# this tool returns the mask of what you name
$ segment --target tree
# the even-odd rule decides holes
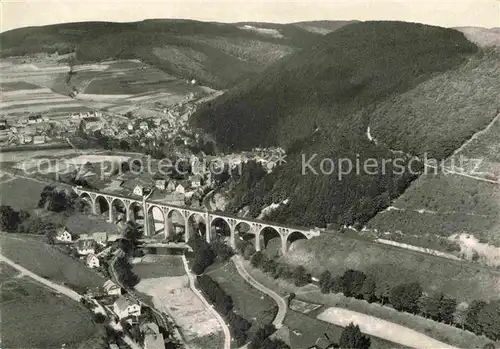
[[[139,228],[138,224],[133,221],[128,221],[125,227],[124,232],[124,237],[130,241],[131,241],[135,246],[140,238],[141,238],[142,234],[139,229]]]
[[[8,231],[16,230],[21,221],[19,215],[20,214],[16,211],[10,206],[5,205],[1,205],[0,208],[0,229]]]
[[[330,292],[332,284],[332,276],[330,271],[326,270],[320,275],[319,280],[319,284],[321,292],[325,294]]]
[[[252,256],[251,261],[252,266],[256,267],[257,268],[261,267],[263,264],[267,262],[267,257],[260,251],[258,251]]]
[[[366,278],[366,276],[363,272],[350,269],[343,274],[342,279],[342,291],[346,297],[357,297],[361,295],[363,284]]]
[[[335,293],[341,293],[343,289],[343,285],[342,276],[338,275],[334,277],[333,277],[331,281],[331,283],[330,292]]]
[[[467,311],[465,322],[465,328],[468,330],[477,334],[482,334],[482,325],[480,316],[479,318],[480,313],[487,303],[483,301],[479,301],[475,300],[470,305]]]
[[[310,274],[307,274],[305,268],[302,266],[297,266],[294,271],[294,276],[295,284],[297,287],[301,287],[307,285],[310,281]]]
[[[478,315],[478,319],[480,319],[481,332],[485,334],[489,338],[493,340],[500,340],[500,300],[495,300],[488,303],[479,311]]]
[[[193,264],[192,270],[195,274],[199,275],[203,273],[207,267],[211,265],[215,261],[216,255],[209,244],[205,240],[197,239],[198,241],[194,241],[192,245],[193,250],[195,257]]]
[[[130,264],[127,256],[121,256],[116,259],[114,265],[114,269],[119,282],[128,287],[134,287],[139,281],[139,277],[133,273],[131,264]]]
[[[364,281],[362,287],[361,292],[363,299],[364,299],[369,302],[373,302],[377,299],[375,295],[376,293],[376,285],[375,281],[372,277],[368,276]]]
[[[401,311],[405,311],[413,313],[416,313],[418,310],[419,299],[422,294],[422,290],[420,285],[416,282],[411,282],[413,283],[401,284],[393,288],[390,293],[389,298],[390,303],[394,306],[394,308]]]
[[[351,323],[346,327],[345,327],[341,334],[340,338],[339,343],[340,348],[345,349],[368,349],[371,344],[370,338],[366,336],[360,331],[359,326]]]

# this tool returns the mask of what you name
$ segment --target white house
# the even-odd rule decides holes
[[[144,335],[144,349],[164,349],[165,347],[164,338],[162,334],[161,333],[157,333],[153,334],[149,333]]]
[[[78,254],[82,255],[95,254],[95,241],[92,239],[89,239],[85,240],[80,240],[77,242],[77,246],[76,246]]]
[[[92,268],[96,268],[100,266],[100,262],[98,257],[95,254],[91,253],[87,255],[86,259],[86,263],[88,267]]]
[[[185,194],[186,190],[186,186],[182,184],[178,184],[175,189],[175,191],[181,194]]]
[[[96,232],[92,234],[92,237],[95,242],[101,245],[106,245],[108,238],[108,236],[106,232]]]
[[[171,181],[167,184],[166,189],[169,192],[171,192],[175,190],[176,188],[176,182],[172,180],[173,181]]]
[[[57,242],[58,241],[65,242],[71,242],[72,240],[72,235],[70,231],[65,227],[59,231],[56,237]]]
[[[142,196],[144,195],[144,187],[141,185],[139,184],[135,186],[133,190],[133,194],[135,195]]]
[[[163,335],[160,332],[158,325],[152,322],[148,322],[141,325],[140,330],[144,337],[144,349],[164,349],[165,347]]]
[[[139,128],[144,131],[147,131],[149,128],[147,122],[142,122],[139,124]]]
[[[132,316],[139,316],[141,313],[141,306],[134,300],[128,297],[122,295],[114,302],[113,306],[113,310],[116,315],[121,319],[126,318]]]
[[[167,181],[163,179],[159,180],[156,180],[155,183],[156,188],[158,188],[160,190],[165,190],[167,185]]]
[[[193,188],[197,188],[201,186],[202,182],[202,177],[199,175],[195,175],[190,178],[191,183],[191,187]]]
[[[121,295],[121,287],[116,284],[112,281],[111,280],[107,280],[104,284],[103,287],[105,291],[108,295],[119,296]]]
[[[133,131],[134,127],[132,123],[129,122],[127,125],[127,129],[130,131]]]
[[[33,143],[36,144],[41,144],[45,143],[45,136],[41,135],[38,135],[33,137]]]

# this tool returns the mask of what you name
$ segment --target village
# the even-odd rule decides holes
[[[176,346],[179,342],[179,338],[175,338],[175,331],[160,330],[168,320],[157,314],[146,304],[119,284],[118,277],[114,265],[124,252],[119,248],[119,240],[123,238],[121,234],[110,234],[103,232],[76,235],[66,227],[58,230],[55,240],[55,247],[94,270],[106,279],[101,287],[82,290],[83,296],[81,302],[94,313],[94,320],[100,323],[106,322],[117,334],[115,341],[123,336],[127,344],[132,347],[141,347],[145,349],[165,349],[170,344]],[[115,349],[121,348],[117,343],[109,342],[109,349]]]

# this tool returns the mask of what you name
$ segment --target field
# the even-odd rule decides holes
[[[53,281],[66,284],[69,288],[75,288],[78,292],[85,288],[102,286],[105,280],[97,274],[85,266],[83,262],[76,261],[71,257],[51,246],[47,245],[38,239],[16,234],[0,234],[0,244],[2,247],[2,254],[8,258],[33,272],[43,277],[45,277]]]
[[[137,291],[152,297],[155,308],[164,312],[173,318],[174,322],[178,325],[183,336],[188,345],[194,349],[217,348],[221,346],[222,334],[222,330],[216,318],[205,308],[203,304],[191,290],[188,284],[188,277],[184,275],[182,276],[174,276],[147,278],[143,278],[135,288]]]
[[[48,115],[52,121],[61,121],[67,123],[67,117],[73,113],[84,112],[100,109],[122,114],[128,111],[133,111],[135,116],[159,116],[152,111],[155,102],[160,102],[167,106],[185,101],[189,96],[202,96],[207,94],[207,89],[202,86],[193,85],[184,80],[166,73],[138,60],[108,61],[91,64],[78,64],[73,66],[73,73],[69,75],[70,68],[68,64],[53,57],[39,57],[28,62],[12,58],[0,60],[0,88],[2,92],[2,100],[0,104],[0,115],[14,123],[18,121],[20,116],[27,117],[30,113]],[[79,93],[73,97],[69,96],[73,89]]]
[[[462,348],[466,348],[481,347],[490,341],[484,337],[480,337],[470,332],[461,330],[455,327],[427,319],[407,313],[397,311],[389,307],[381,306],[377,304],[370,304],[364,301],[346,297],[340,294],[322,294],[317,288],[310,285],[300,288],[281,280],[276,281],[263,273],[259,270],[252,268],[248,262],[244,265],[254,278],[267,287],[283,295],[293,292],[297,294],[297,299],[312,303],[320,303],[326,306],[347,309],[379,318],[414,330],[427,335],[432,338]],[[289,311],[285,320],[286,324],[288,316],[302,316],[306,319],[317,315],[322,309],[318,311],[314,311],[307,315],[295,312]],[[394,344],[391,347],[400,347]]]
[[[185,270],[181,259],[177,256],[155,255],[147,255],[141,258],[138,258],[138,263],[134,262],[133,269],[134,273],[142,279],[146,279],[164,277],[173,277],[185,275]]]
[[[2,330],[2,346],[6,348],[53,348],[60,347],[65,343],[68,348],[77,347],[79,343],[95,336],[99,330],[98,326],[93,322],[90,312],[80,304],[63,296],[55,294],[25,277],[19,278],[4,279],[4,274],[2,270],[1,310],[3,315],[1,324]]]
[[[17,179],[0,184],[0,202],[4,205],[9,205],[18,210],[29,210],[36,209],[40,198],[40,194],[47,183],[39,182],[38,181],[21,178],[15,178]]]
[[[52,116],[67,116],[70,112],[87,111],[91,110],[88,106],[73,99],[68,96],[70,91],[64,82],[69,71],[69,65],[49,60],[26,64],[15,60],[2,60],[2,65],[0,68],[0,81],[2,88],[2,100],[0,103],[0,114],[6,116],[7,120],[12,119],[13,122],[18,121],[18,116],[26,116],[31,113],[46,113]]]
[[[500,272],[484,267],[466,262],[452,260],[359,239],[343,236],[339,233],[328,233],[307,241],[297,241],[289,252],[283,257],[285,262],[295,265],[303,265],[317,276],[325,269],[330,270],[333,275],[338,275],[349,269],[356,269],[373,276],[378,284],[385,283],[391,286],[406,282],[418,281],[426,292],[441,291],[454,297],[459,301],[486,300],[497,298],[500,290]]]
[[[0,262],[0,284],[1,284],[5,281],[16,276],[17,275],[19,275],[19,271],[6,263],[2,262]]]
[[[249,332],[250,336],[260,327],[273,321],[275,317],[271,310],[278,305],[268,296],[253,287],[242,278],[237,271],[233,263],[230,263],[216,269],[209,269],[205,272],[216,281],[227,294],[232,297],[234,305],[233,311],[238,314],[253,324]]]

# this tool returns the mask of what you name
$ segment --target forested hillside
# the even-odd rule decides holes
[[[390,169],[375,175],[353,172],[339,179],[337,168],[327,175],[302,174],[303,156],[308,160],[312,154],[318,154],[311,164],[317,170],[323,158],[333,159],[336,165],[339,158],[349,158],[353,163],[357,160],[377,159],[380,167],[382,159],[392,159],[394,155],[387,147],[369,142],[366,132],[379,103],[410,90],[430,78],[447,71],[457,69],[478,52],[478,48],[466,39],[463,34],[454,30],[411,23],[393,22],[362,22],[348,25],[321,38],[317,44],[288,56],[269,68],[260,76],[214,101],[195,115],[195,123],[214,134],[220,144],[231,150],[274,145],[285,147],[288,151],[287,163],[254,185],[254,192],[234,200],[232,209],[236,211],[249,204],[253,215],[267,205],[289,199],[288,204],[280,206],[268,219],[311,225],[363,223],[401,194],[415,176],[394,174]],[[438,148],[446,142],[448,153],[460,145],[464,137],[489,121],[487,116],[477,124],[463,124],[468,130],[456,138],[453,134],[444,134],[443,143],[431,144]],[[385,119],[380,112],[375,121],[380,128],[397,126],[393,137],[412,132],[413,124],[400,120]],[[436,129],[428,123],[426,132],[441,132],[446,128]]]
[[[194,78],[203,84],[218,88],[227,88],[262,71],[266,66],[296,50],[311,44],[322,34],[312,33],[293,24],[258,24],[264,31],[250,30],[242,24],[230,24],[203,22],[187,20],[158,19],[131,23],[93,22],[71,23],[17,29],[0,34],[1,47],[0,56],[19,56],[42,52],[63,54],[75,51],[78,62],[92,62],[113,59],[140,59],[147,63],[176,76],[189,79]],[[267,30],[271,30],[279,35],[268,35]]]

